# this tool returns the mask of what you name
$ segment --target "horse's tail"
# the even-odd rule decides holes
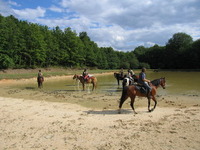
[[[93,76],[92,78],[91,76],[92,81],[91,81],[93,85],[93,90],[97,88],[97,78]]]
[[[122,93],[119,104],[119,106],[120,110],[124,102],[128,97],[127,93],[128,95],[128,92],[129,86],[125,86],[122,91]]]

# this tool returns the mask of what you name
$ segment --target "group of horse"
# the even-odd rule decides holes
[[[161,78],[151,81],[150,85],[152,88],[151,92],[151,96],[147,96],[147,93],[141,91],[142,87],[141,86],[136,84],[138,79],[138,77],[136,76],[132,76],[132,78],[125,76],[121,76],[121,74],[119,73],[114,73],[114,76],[117,80],[118,86],[120,82],[120,80],[124,80],[122,82],[123,88],[122,93],[119,104],[119,113],[121,113],[121,109],[124,102],[130,97],[131,101],[130,105],[134,113],[136,114],[136,112],[134,108],[134,104],[136,96],[143,97],[147,97],[148,101],[148,111],[151,112],[155,109],[157,104],[156,95],[157,88],[160,86],[164,89],[165,89],[165,78]],[[85,84],[93,84],[92,91],[97,88],[97,78],[94,76],[89,76],[86,81],[83,76],[78,75],[74,74],[73,79],[77,79],[76,80],[81,82],[82,84],[83,90],[85,90]],[[152,109],[150,109],[150,105],[151,99],[154,101],[154,105]],[[42,85],[43,80],[38,80],[38,87],[41,87]]]

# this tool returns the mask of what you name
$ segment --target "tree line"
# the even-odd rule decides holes
[[[47,26],[45,26],[20,20],[11,15],[7,17],[0,15],[0,69],[17,68],[27,68],[46,67],[57,66],[78,68],[89,67],[102,69],[139,68],[143,67],[155,69],[155,68],[166,69],[200,69],[200,39],[193,41],[192,37],[184,33],[175,33],[172,38],[169,39],[165,46],[155,45],[147,48],[143,46],[140,46],[129,52],[122,52],[114,50],[112,47],[100,47],[93,41],[92,41],[85,31],[78,34],[69,27],[63,30],[61,30],[58,26],[52,29]]]

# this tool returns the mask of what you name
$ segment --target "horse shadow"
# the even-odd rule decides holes
[[[83,111],[88,114],[99,115],[118,115],[116,114],[120,115],[127,114],[131,114],[135,115],[132,109],[121,109],[121,113],[119,114],[118,110],[93,110]],[[149,113],[149,111],[145,111],[139,110],[141,111],[137,111],[137,114],[142,114]]]
[[[25,87],[25,89],[30,90],[36,89],[36,87]]]
[[[119,114],[118,111],[119,110],[90,110],[86,111],[83,111],[88,114],[101,115],[114,115]],[[130,114],[134,112],[131,110],[121,110],[121,113],[126,114]]]

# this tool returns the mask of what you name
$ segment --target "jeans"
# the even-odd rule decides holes
[[[146,89],[147,87],[148,93],[151,92],[152,89],[147,82],[144,82],[143,84]]]

